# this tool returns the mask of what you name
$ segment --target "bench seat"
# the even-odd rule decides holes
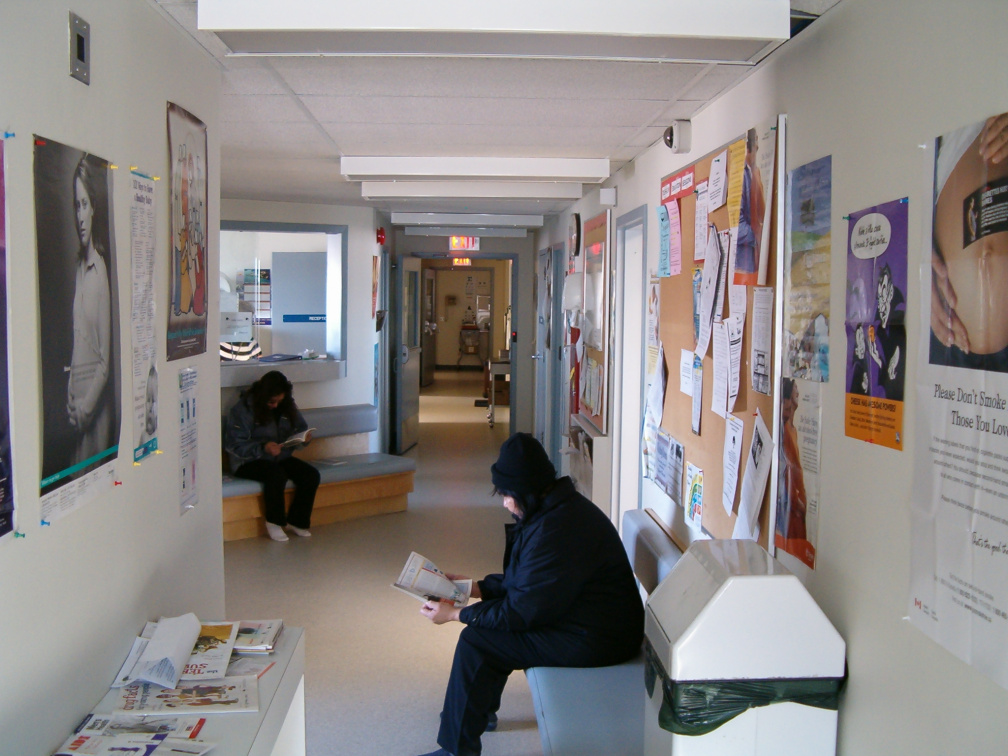
[[[642,756],[644,750],[645,662],[642,650],[635,658],[618,665],[589,668],[535,667],[526,670],[544,756]],[[683,554],[646,510],[632,510],[624,514],[622,539],[631,564],[643,590],[649,594],[664,579]]]
[[[321,479],[312,514],[312,525],[320,525],[355,518],[407,510],[407,495],[413,490],[415,467],[414,459],[379,453],[367,453],[326,459],[313,459],[309,462],[319,469]],[[223,539],[227,541],[266,535],[261,484],[255,481],[224,475],[222,487],[223,497]],[[294,487],[288,482],[286,493],[288,507],[293,495]]]

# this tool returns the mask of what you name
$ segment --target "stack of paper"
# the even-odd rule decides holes
[[[234,651],[240,654],[256,654],[273,652],[277,640],[283,628],[283,622],[279,619],[265,620],[241,621],[238,625],[237,636],[234,647]]]

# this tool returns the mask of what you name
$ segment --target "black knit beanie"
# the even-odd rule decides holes
[[[535,437],[527,433],[515,433],[502,445],[497,462],[491,466],[492,482],[499,491],[521,495],[541,493],[556,479],[556,471],[545,450]]]

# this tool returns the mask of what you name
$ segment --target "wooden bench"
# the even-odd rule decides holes
[[[413,490],[415,463],[413,459],[380,453],[356,453],[321,456],[333,450],[333,442],[376,430],[378,423],[377,408],[371,405],[350,405],[346,406],[302,410],[308,425],[315,428],[312,443],[297,452],[297,456],[313,464],[320,472],[321,480],[312,514],[312,525],[322,525],[344,520],[406,510],[408,494]],[[223,539],[228,541],[266,535],[261,483],[224,474],[223,479]],[[286,492],[288,507],[293,495],[293,486],[289,483]]]
[[[643,651],[633,659],[619,665],[589,668],[535,667],[525,670],[530,688],[544,756],[642,756],[644,752],[645,666]],[[622,538],[636,576],[645,592],[651,593],[675,565],[682,553],[647,510],[632,510],[624,514]]]

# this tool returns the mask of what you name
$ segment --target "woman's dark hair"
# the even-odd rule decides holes
[[[107,227],[107,210],[104,205],[107,195],[103,191],[99,180],[100,176],[99,167],[95,165],[95,158],[85,153],[79,161],[73,174],[72,189],[76,197],[76,181],[80,179],[92,208],[92,218],[91,239],[96,251],[104,258],[106,258],[104,241],[101,231]]]
[[[279,371],[270,371],[265,374],[251,386],[248,392],[250,397],[255,423],[260,424],[265,424],[271,421],[273,411],[269,408],[267,403],[274,397],[282,394],[284,398],[277,407],[276,412],[286,417],[292,425],[296,422],[296,406],[293,396],[293,387],[284,374]]]
[[[793,394],[795,383],[794,378],[784,378],[782,381],[782,399],[790,399]]]

